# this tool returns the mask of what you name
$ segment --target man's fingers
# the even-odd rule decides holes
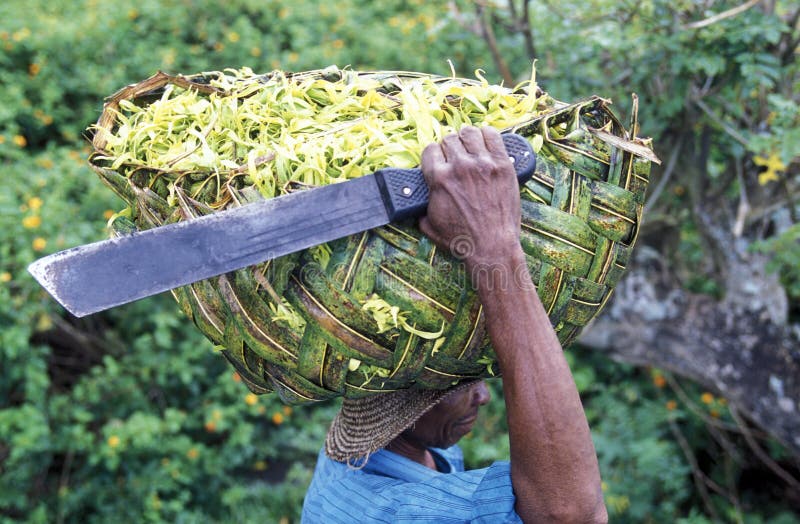
[[[446,166],[446,160],[441,145],[436,143],[427,146],[423,151],[421,161],[421,166],[424,178],[429,187],[432,186],[434,177],[436,172],[440,172]]]
[[[484,144],[487,149],[492,155],[503,156],[508,156],[507,152],[500,133],[495,128],[484,126],[480,130]]]
[[[487,146],[484,142],[484,137],[482,133],[478,128],[471,126],[465,126],[458,133],[460,139],[466,151],[472,154],[479,154],[487,150]]]
[[[461,140],[460,135],[456,133],[445,136],[442,142],[442,147],[445,157],[448,161],[464,156],[467,152]]]

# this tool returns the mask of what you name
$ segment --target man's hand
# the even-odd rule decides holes
[[[427,216],[420,220],[420,229],[438,245],[448,249],[458,258],[463,260],[474,278],[476,268],[488,266],[503,258],[519,253],[520,219],[519,186],[514,169],[498,131],[489,127],[464,127],[459,133],[446,136],[441,144],[431,144],[424,151],[422,157],[422,170],[430,190],[430,199]]]

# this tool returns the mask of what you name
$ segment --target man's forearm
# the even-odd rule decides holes
[[[502,371],[510,438],[512,481],[517,499],[517,511],[526,522],[595,522],[607,519],[601,491],[599,470],[589,428],[575,384],[559,343],[528,274],[522,249],[493,262],[490,272],[477,267],[471,269],[484,309],[490,336]]]

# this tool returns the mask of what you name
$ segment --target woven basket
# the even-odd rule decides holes
[[[481,305],[466,280],[462,265],[423,236],[411,222],[386,226],[328,244],[331,259],[323,268],[307,250],[171,291],[186,314],[221,351],[254,394],[276,391],[287,404],[317,401],[339,396],[358,397],[407,387],[444,388],[464,379],[497,375],[498,371],[484,326]],[[543,137],[535,174],[522,190],[522,243],[533,280],[561,343],[566,346],[603,307],[628,264],[639,226],[651,162],[656,160],[648,142],[633,138],[609,110],[607,100],[596,97],[568,105],[549,98],[549,109],[512,130],[527,137]],[[204,203],[202,195],[191,199],[176,181],[172,204],[157,190],[166,173],[143,169],[125,177],[99,159],[105,151],[103,133],[96,133],[91,165],[104,181],[130,205],[132,223],[122,218],[113,222],[116,233],[148,228],[217,211]],[[97,127],[113,131],[120,100],[127,99],[143,105],[157,99],[169,82],[209,93],[208,75],[173,77],[160,73],[138,84],[126,87],[108,100]],[[409,313],[409,322],[420,331],[442,333],[443,340],[431,340],[399,328],[377,333],[375,321],[361,305],[373,292]],[[295,328],[274,320],[273,309],[282,297],[305,319],[305,326]],[[228,184],[226,206],[238,206],[259,197],[251,188]],[[450,78],[406,73],[349,73],[372,74],[399,81],[424,76],[435,81],[454,81]],[[337,76],[344,72],[318,71],[299,74]],[[632,129],[636,129],[635,103]]]

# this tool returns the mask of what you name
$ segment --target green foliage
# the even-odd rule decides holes
[[[81,134],[98,117],[104,97],[161,69],[178,74],[247,66],[257,71],[314,69],[334,64],[362,69],[400,69],[449,74],[449,58],[460,76],[484,67],[491,82],[500,79],[484,43],[470,31],[472,3],[412,0],[385,3],[351,0],[329,4],[308,0],[141,0],[56,2],[8,0],[0,4],[0,161],[4,170],[0,183],[0,522],[277,522],[298,520],[302,498],[335,404],[287,409],[273,396],[252,396],[210,344],[184,318],[169,295],[155,297],[84,319],[70,318],[26,273],[27,264],[44,254],[106,237],[104,222],[122,205],[88,168]],[[629,90],[641,93],[644,133],[654,135],[683,126],[691,131],[728,122],[753,121],[742,142],[724,132],[714,139],[712,176],[723,177],[729,157],[777,155],[786,168],[775,172],[784,180],[797,153],[797,85],[786,85],[798,64],[776,62],[772,47],[788,30],[780,18],[785,1],[773,15],[756,10],[692,32],[682,26],[705,15],[699,2],[646,1],[634,4],[597,0],[531,3],[541,80],[556,98],[568,100],[595,93],[616,98],[626,110]],[[693,482],[691,467],[673,428],[678,428],[695,454],[709,457],[703,471],[723,485],[727,474],[744,474],[744,465],[732,465],[709,436],[708,417],[727,416],[719,398],[698,408],[672,396],[645,370],[623,366],[575,349],[567,352],[593,430],[613,522],[713,522]],[[493,397],[474,432],[462,441],[469,466],[480,466],[509,457],[502,389],[492,380]],[[749,488],[738,510],[728,500],[713,499],[717,512],[730,522],[799,522],[785,502],[765,490]],[[793,297],[798,298],[798,230],[795,226],[765,244]],[[498,42],[516,75],[523,80],[531,69],[520,35],[498,33]],[[710,77],[713,90],[707,105],[722,121],[696,109],[687,118],[685,95]],[[702,260],[702,246],[695,228],[684,228],[681,250]],[[674,214],[682,221],[685,204],[675,193]],[[694,289],[714,291],[699,279]]]
[[[772,256],[767,268],[776,272],[780,277],[782,283],[791,299],[800,302],[800,224],[796,224],[784,230],[781,234],[759,243],[755,244],[754,248]]]

